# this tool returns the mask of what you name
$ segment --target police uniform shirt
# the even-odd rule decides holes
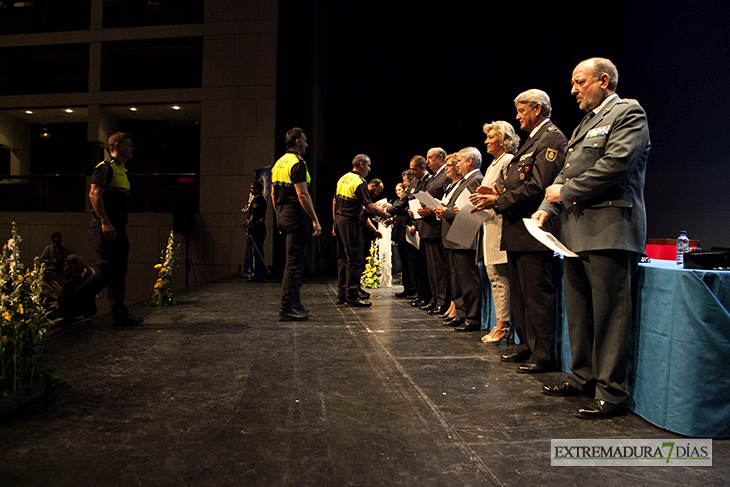
[[[105,210],[110,222],[113,226],[125,226],[127,222],[128,207],[128,203],[130,191],[130,185],[127,176],[127,170],[124,164],[118,163],[114,157],[109,157],[96,166],[91,177],[91,184],[106,188],[102,195]]]
[[[272,183],[274,186],[274,200],[278,209],[287,204],[299,203],[298,198],[294,184],[304,182],[310,185],[311,179],[305,161],[297,154],[292,152],[288,152],[278,160],[272,169]]]
[[[341,177],[337,184],[335,196],[335,214],[351,220],[360,221],[363,217],[363,206],[372,202],[365,179],[357,173],[353,171],[348,173]]]

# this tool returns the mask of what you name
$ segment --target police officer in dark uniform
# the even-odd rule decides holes
[[[522,218],[530,218],[542,201],[546,187],[551,185],[563,165],[567,142],[563,133],[550,121],[551,107],[549,96],[541,90],[531,89],[520,94],[515,100],[517,115],[522,130],[530,134],[509,164],[503,184],[496,184],[491,192],[498,192],[497,186],[505,189],[499,194],[478,195],[473,197],[477,209],[493,208],[496,213],[503,215],[502,241],[501,248],[507,251],[509,269],[512,321],[520,341],[514,353],[501,355],[501,360],[507,362],[530,362],[518,366],[518,373],[539,373],[553,370],[555,366],[556,289],[560,284],[560,264],[554,253],[531,236],[524,225]],[[548,220],[543,228],[556,234],[559,227]]]
[[[81,295],[95,295],[106,287],[114,327],[126,327],[140,325],[145,319],[130,315],[124,303],[126,291],[125,283],[129,250],[129,242],[126,229],[130,188],[125,163],[133,157],[134,149],[130,134],[118,132],[111,135],[108,140],[110,156],[96,166],[92,174],[89,196],[93,213],[93,217],[90,227],[93,244],[97,257],[99,273],[85,283],[84,287],[76,291]]]
[[[307,319],[309,310],[302,305],[300,297],[300,290],[308,252],[308,216],[311,221],[314,236],[321,235],[321,226],[317,217],[308,189],[311,179],[303,156],[308,146],[306,136],[301,128],[295,127],[288,131],[285,139],[287,151],[275,164],[272,169],[271,194],[279,230],[286,239],[286,251],[287,255],[282,285],[282,298],[279,316],[282,321]]]
[[[359,154],[352,161],[352,171],[341,177],[337,184],[335,195],[333,199],[333,213],[334,225],[333,232],[336,237],[338,258],[338,304],[344,304],[355,307],[368,307],[372,305],[370,301],[360,298],[360,279],[363,267],[363,235],[362,224],[364,217],[363,207],[370,214],[385,220],[390,218],[389,214],[376,207],[373,203],[364,177],[370,172],[371,164],[370,158],[364,154]]]

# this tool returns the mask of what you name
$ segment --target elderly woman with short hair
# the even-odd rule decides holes
[[[484,223],[478,248],[480,256],[484,263],[491,288],[497,322],[488,335],[482,337],[482,342],[499,344],[501,340],[509,336],[510,328],[510,294],[509,271],[506,251],[501,250],[502,216],[495,213],[492,209],[482,210],[491,213],[491,218]],[[505,121],[497,121],[485,124],[482,129],[487,136],[486,143],[487,152],[495,158],[487,169],[481,186],[491,187],[499,181],[503,181],[506,170],[519,146],[520,139],[511,124]]]

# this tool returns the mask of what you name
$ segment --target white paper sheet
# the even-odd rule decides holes
[[[534,220],[527,218],[523,218],[523,222],[528,232],[540,242],[547,247],[563,256],[570,257],[579,257],[578,255],[571,251],[566,247],[553,235],[541,229]]]
[[[422,192],[414,193],[414,197],[421,202],[428,208],[436,207],[437,208],[443,206],[441,202],[435,198],[428,192],[420,191]]]
[[[407,225],[405,229],[405,234],[406,242],[415,247],[416,249],[420,249],[420,237],[417,231],[412,236],[411,234],[409,225],[408,227]]]
[[[421,209],[421,205],[419,200],[414,198],[414,199],[409,200],[409,207],[411,210],[413,214],[413,219],[418,219],[422,218],[418,213],[418,209]]]
[[[489,217],[488,212],[480,211],[472,213],[475,207],[469,202],[470,191],[463,190],[457,199],[455,205],[459,210],[446,237],[447,240],[463,247],[471,247],[478,232],[482,225]]]

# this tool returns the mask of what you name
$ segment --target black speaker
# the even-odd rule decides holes
[[[173,212],[173,229],[174,233],[185,234],[192,234],[196,232],[197,226],[196,227],[195,212]]]

